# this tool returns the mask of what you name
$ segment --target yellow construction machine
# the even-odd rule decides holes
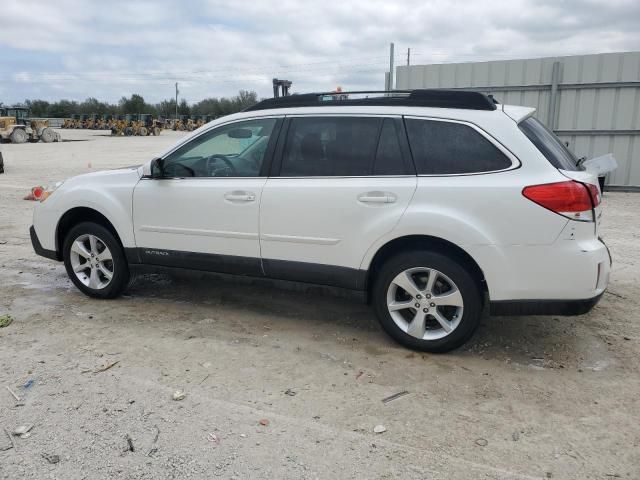
[[[124,135],[125,128],[127,127],[125,120],[125,115],[117,115],[111,122],[111,134],[117,136]]]
[[[49,126],[48,120],[29,118],[29,109],[25,107],[6,107],[0,108],[0,140],[15,143],[36,142],[40,140],[46,143],[61,141],[61,136]]]
[[[141,126],[137,134],[142,136],[149,135],[159,136],[161,132],[163,127],[163,121],[159,119],[154,119],[151,114],[140,114],[140,122]]]
[[[68,118],[64,119],[63,126],[62,124],[61,128],[66,129],[74,129],[79,128],[79,117],[81,117],[77,114],[72,114],[70,118]]]

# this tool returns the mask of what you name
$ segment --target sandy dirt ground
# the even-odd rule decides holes
[[[401,348],[382,332],[368,306],[315,289],[222,277],[145,275],[120,300],[98,301],[87,298],[72,286],[61,264],[35,256],[27,236],[34,202],[21,200],[31,187],[85,172],[140,163],[172,144],[181,135],[166,131],[159,137],[110,138],[99,132],[61,130],[67,142],[56,144],[2,145],[6,173],[0,176],[0,315],[10,314],[15,321],[0,331],[0,441],[0,479],[194,478],[363,479],[640,479],[640,194],[605,193],[602,233],[612,252],[614,264],[609,291],[589,315],[570,318],[551,317],[485,318],[473,339],[463,348],[447,355],[424,355]],[[21,425],[33,425],[26,439],[8,435]],[[404,390],[410,393],[386,404],[381,399]],[[176,402],[171,395],[182,389],[187,397]],[[387,427],[385,433],[373,433],[375,425]]]

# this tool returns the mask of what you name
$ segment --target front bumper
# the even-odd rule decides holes
[[[34,226],[31,226],[29,231],[31,240],[35,253],[46,258],[59,261],[61,260],[55,250],[48,250],[43,248],[36,234]]]

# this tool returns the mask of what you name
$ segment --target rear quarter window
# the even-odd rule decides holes
[[[519,128],[525,135],[552,165],[556,168],[571,171],[576,171],[581,170],[575,156],[555,134],[549,130],[539,121],[533,117],[529,117],[518,124]]]
[[[445,175],[479,173],[503,170],[512,166],[511,160],[486,138],[473,128],[463,124],[445,121],[410,119],[406,119],[407,134],[418,175]]]

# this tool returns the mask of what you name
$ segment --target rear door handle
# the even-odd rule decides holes
[[[223,195],[225,199],[231,202],[251,202],[255,201],[256,197],[254,193],[250,192],[240,191],[231,191],[233,192],[228,192]]]
[[[358,196],[358,201],[365,203],[394,203],[397,199],[396,195],[390,192],[372,191],[374,192],[369,192],[363,193]]]

